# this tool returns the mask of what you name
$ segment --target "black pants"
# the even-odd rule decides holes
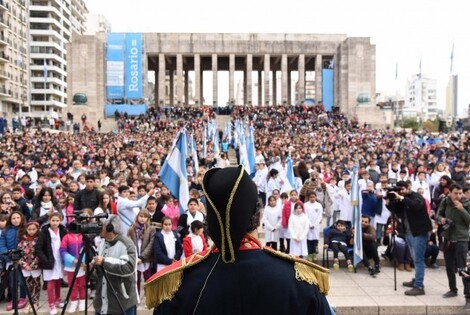
[[[456,279],[456,272],[460,269],[464,269],[466,266],[466,257],[468,248],[468,244],[466,241],[454,242],[449,242],[445,242],[444,256],[449,287],[451,291],[457,292]],[[470,283],[467,281],[463,281],[464,289],[464,293],[465,297],[470,298]]]
[[[277,242],[266,242],[266,246],[269,246],[275,250],[277,250]]]
[[[318,241],[319,240],[307,240],[307,243],[308,253],[311,254],[317,253]]]
[[[369,259],[373,259],[376,266],[380,264],[380,260],[377,249],[377,245],[376,242],[365,242],[364,240],[363,245],[363,262],[364,266],[368,268],[370,265]]]
[[[339,243],[331,243],[330,247],[333,251],[334,257],[336,260],[338,257],[338,253],[341,252],[342,252],[345,257],[346,260],[350,260],[350,258],[347,246],[343,245]]]

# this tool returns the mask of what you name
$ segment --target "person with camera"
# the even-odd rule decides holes
[[[93,303],[96,314],[115,314],[136,315],[138,300],[136,286],[137,256],[137,251],[133,241],[122,233],[122,227],[120,218],[114,214],[104,221],[100,235],[104,240],[98,247],[97,255],[93,259],[93,264],[103,268],[95,268],[97,279],[96,294]],[[121,311],[121,304],[123,309],[125,313]],[[107,277],[103,274],[106,273]]]
[[[459,270],[464,269],[466,265],[466,259],[468,248],[469,235],[468,234],[470,222],[470,201],[463,199],[463,188],[458,184],[453,183],[449,188],[450,192],[448,196],[442,200],[438,208],[437,221],[442,227],[444,240],[444,256],[449,287],[449,291],[442,296],[446,298],[457,296],[456,278],[455,273]],[[464,287],[464,294],[466,298],[468,309],[470,310],[470,286],[467,282],[463,281]]]
[[[399,181],[396,185],[398,191],[389,190],[388,197],[389,205],[394,204],[392,207],[398,217],[402,220],[406,236],[406,240],[410,250],[415,266],[415,279],[408,282],[403,282],[403,286],[412,288],[404,292],[408,296],[416,296],[425,294],[424,287],[425,261],[424,257],[429,233],[432,229],[432,225],[429,218],[424,198],[412,190],[409,183],[404,181]]]

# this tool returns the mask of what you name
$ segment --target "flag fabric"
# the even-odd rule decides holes
[[[450,59],[450,72],[452,75],[453,71],[453,66],[454,50],[454,45],[453,43],[452,47]]]
[[[247,173],[252,177],[250,178],[254,178],[256,171],[256,154],[254,142],[254,129],[253,127],[249,127],[248,137],[246,142],[247,150],[247,155],[248,161],[250,165],[250,169],[251,173]]]
[[[286,160],[287,167],[286,174],[287,179],[292,187],[295,187],[294,172],[293,166],[293,162],[290,156]]]
[[[187,176],[186,162],[187,152],[187,138],[186,131],[182,130],[177,135],[175,144],[166,159],[160,171],[159,176],[162,181],[179,202],[180,209],[180,213],[183,213],[189,200],[189,188]]]
[[[44,60],[44,71],[43,69],[44,73],[44,79],[47,84],[48,70],[46,60],[45,58]]]
[[[361,220],[361,213],[360,194],[358,181],[359,177],[358,172],[358,166],[354,166],[353,170],[352,181],[351,196],[351,200],[353,207],[353,221],[354,233],[353,264],[355,268],[363,259],[362,229]]]
[[[398,63],[396,63],[395,79],[396,81],[398,78]]]
[[[239,163],[244,166],[245,170],[248,174],[252,174],[252,171],[248,157],[247,147],[246,142],[246,138],[245,136],[242,132],[239,136],[239,158],[240,162]]]
[[[192,159],[193,169],[193,173],[194,178],[196,178],[198,173],[199,165],[198,157],[196,147],[196,143],[193,135],[191,133],[190,140],[190,147]]]
[[[419,67],[419,72],[418,76],[421,80],[422,76],[422,58],[420,58]]]

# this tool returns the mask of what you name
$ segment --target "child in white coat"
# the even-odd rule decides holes
[[[317,252],[318,243],[320,235],[321,222],[322,220],[323,208],[321,204],[317,200],[317,194],[313,191],[309,191],[307,194],[308,201],[304,205],[305,211],[307,215],[309,222],[309,231],[307,237],[308,256],[308,260],[315,261]]]
[[[288,224],[288,229],[291,236],[290,243],[290,249],[289,254],[297,256],[302,258],[308,256],[307,241],[307,235],[309,231],[309,220],[306,214],[305,214],[303,205],[300,201],[295,203],[293,215],[290,216]]]
[[[266,245],[271,247],[275,250],[277,250],[277,245],[279,241],[279,232],[282,226],[282,208],[280,204],[278,204],[275,196],[270,196],[268,199],[268,203],[264,209],[263,216],[263,220],[262,220],[264,228]]]

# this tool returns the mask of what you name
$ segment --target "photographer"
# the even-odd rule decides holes
[[[424,295],[425,293],[423,284],[424,280],[425,265],[424,256],[428,238],[428,234],[432,229],[432,225],[428,215],[424,198],[415,192],[411,191],[410,186],[406,181],[399,181],[396,186],[400,191],[389,191],[388,195],[389,199],[389,204],[393,203],[396,214],[402,221],[405,229],[407,243],[409,247],[415,266],[415,279],[408,282],[403,282],[403,286],[408,287],[412,289],[405,291],[405,295],[411,296]]]
[[[449,195],[441,201],[438,210],[437,221],[442,226],[443,232],[443,236],[445,240],[444,256],[449,287],[450,290],[442,296],[446,298],[457,296],[456,275],[457,270],[465,269],[469,237],[468,233],[470,221],[470,201],[463,199],[463,188],[458,184],[452,184],[449,189],[450,191]],[[463,281],[464,287],[464,293],[470,308],[470,285]]]
[[[101,236],[105,241],[100,243],[98,250],[98,255],[93,258],[94,264],[104,268],[96,268],[97,276],[97,280],[96,295],[93,301],[94,307],[97,314],[122,314],[119,304],[119,301],[123,307],[126,315],[135,315],[138,302],[136,286],[137,256],[136,248],[131,239],[121,233],[121,222],[118,216],[112,214],[103,224]],[[113,296],[111,286],[117,294],[117,296]],[[105,278],[103,272],[106,273],[110,282]]]

